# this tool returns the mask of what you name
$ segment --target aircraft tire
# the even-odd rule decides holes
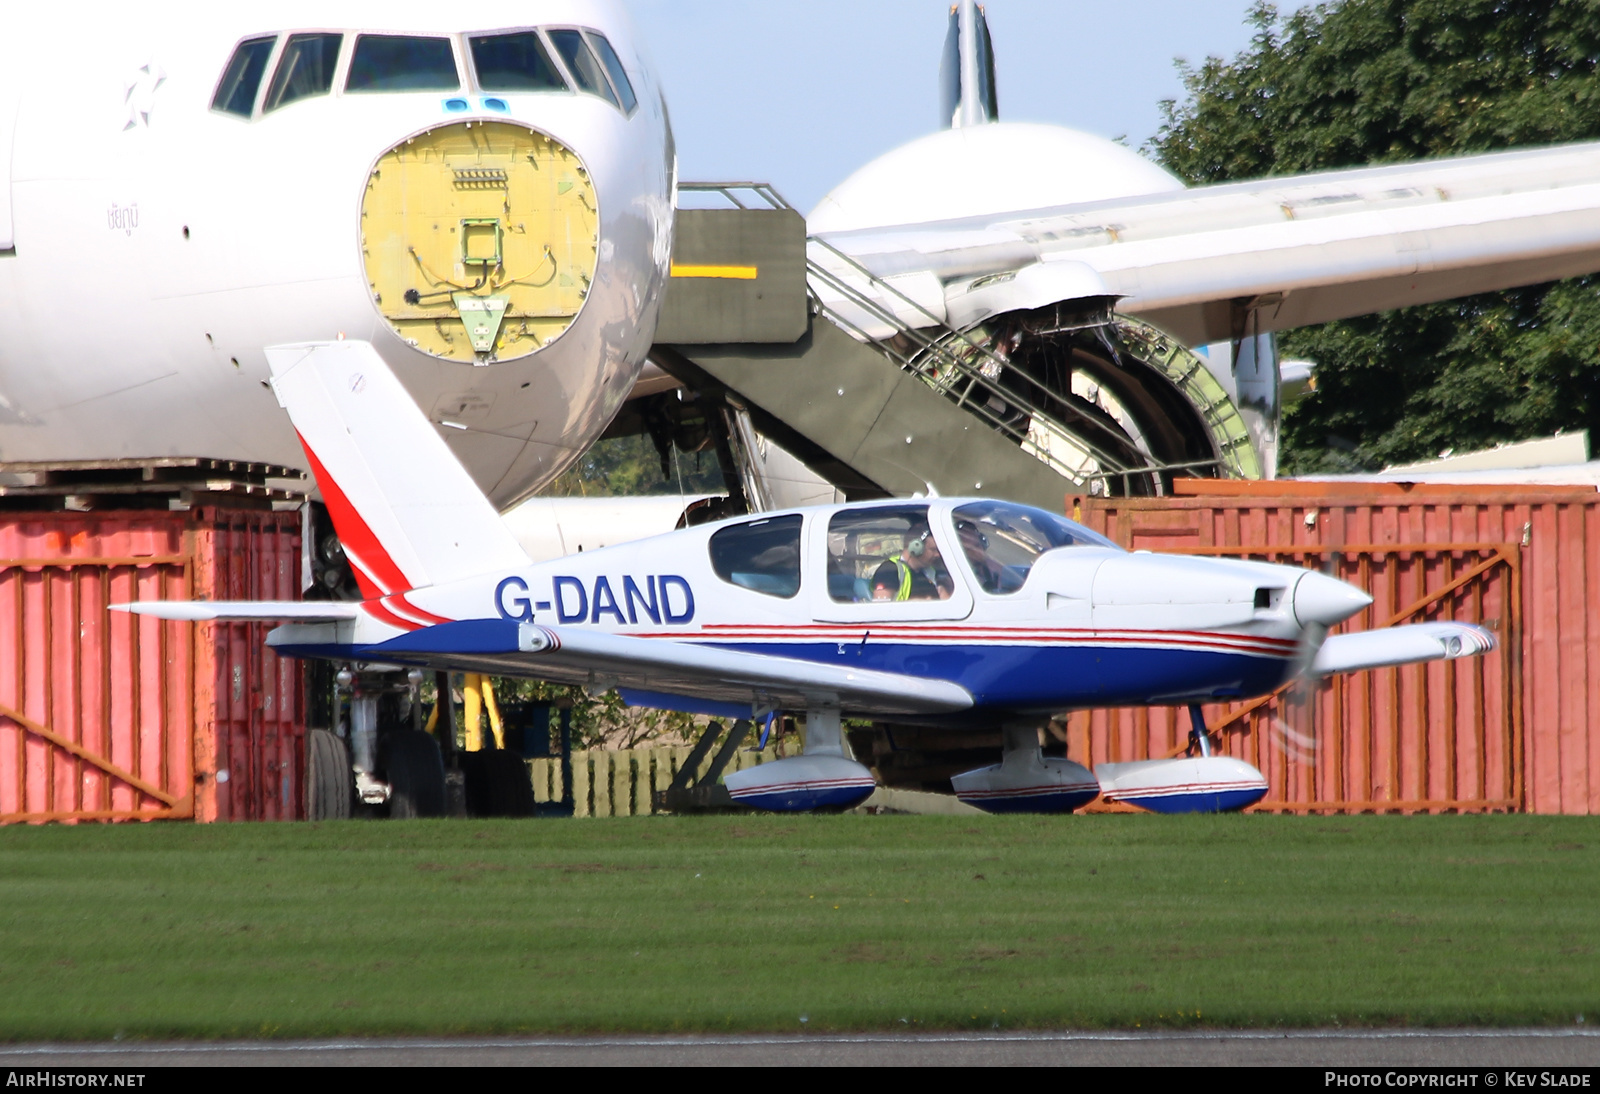
[[[534,816],[536,808],[530,776],[526,762],[513,752],[498,750],[485,750],[460,755],[465,781],[466,798],[469,816],[496,817]]]
[[[395,819],[445,816],[445,775],[438,743],[427,733],[413,729],[393,729],[380,742],[387,779],[390,785],[389,816]]]
[[[323,729],[309,729],[305,739],[306,768],[305,779],[305,817],[311,821],[338,820],[350,819],[352,811],[352,780],[348,751],[344,741],[330,731]]]

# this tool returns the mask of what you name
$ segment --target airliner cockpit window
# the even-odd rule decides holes
[[[268,112],[302,99],[328,94],[331,90],[343,35],[336,33],[309,33],[292,35],[284,48],[264,102],[263,112]]]
[[[578,30],[551,30],[548,35],[581,90],[604,98],[618,106],[618,102],[596,57]]]
[[[409,36],[362,34],[356,40],[345,88],[349,92],[452,91],[460,88],[452,44],[448,38]]]
[[[1120,549],[1114,542],[1074,522],[1039,509],[1006,502],[982,501],[957,507],[952,514],[958,543],[981,587],[990,594],[1008,594],[1021,588],[1038,556],[1051,549],[1069,546],[1096,546]]]
[[[470,37],[469,41],[479,86],[486,91],[499,92],[567,90],[567,84],[555,66],[538,34],[532,31]]]
[[[800,587],[800,544],[803,518],[797,514],[756,520],[721,529],[711,536],[709,547],[713,569],[721,579],[731,584],[763,594],[784,598],[794,598]]]
[[[211,103],[212,109],[248,118],[252,113],[257,95],[276,37],[270,36],[241,42],[231,57]]]
[[[588,34],[590,44],[594,47],[611,79],[612,85],[621,99],[624,112],[631,114],[637,103],[636,96],[620,60],[608,40],[602,35],[591,30]]]

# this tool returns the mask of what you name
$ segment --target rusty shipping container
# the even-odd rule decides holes
[[[1209,494],[1145,499],[1068,498],[1068,512],[1134,549],[1174,550],[1326,567],[1373,593],[1376,602],[1345,630],[1445,617],[1482,622],[1501,637],[1501,649],[1486,658],[1339,676],[1324,682],[1309,710],[1293,709],[1278,697],[1206,708],[1225,749],[1258,765],[1273,785],[1263,809],[1299,812],[1516,810],[1600,813],[1600,495],[1587,488],[1461,487],[1284,483],[1206,483]],[[206,508],[187,513],[155,511],[0,514],[0,821],[192,817],[202,820],[295,818],[302,814],[303,729],[300,672],[265,649],[262,624],[175,624],[106,611],[106,605],[133,599],[294,599],[299,587],[300,518],[292,513]],[[1181,710],[1142,708],[1077,713],[1059,727],[1071,756],[1090,764],[1174,753],[1183,748],[1188,723]]]
[[[1350,674],[1324,680],[1308,710],[1282,696],[1206,707],[1207,721],[1228,751],[1259,766],[1273,787],[1259,809],[1300,812],[1524,810],[1545,813],[1600,814],[1600,496],[1592,487],[1470,486],[1352,483],[1207,483],[1183,484],[1196,493],[1164,498],[1067,498],[1068,512],[1131,549],[1167,550],[1323,567],[1373,594],[1375,603],[1339,631],[1448,618],[1483,623],[1500,638],[1500,649],[1483,658]],[[1184,746],[1188,720],[1181,710],[1143,708],[1077,713],[1059,728],[1073,757],[1090,764],[1178,753]]]
[[[143,599],[296,599],[300,588],[300,515],[295,512],[205,507],[183,512],[156,510],[0,512],[0,822],[151,819],[183,816],[199,820],[291,819],[302,815],[303,726],[300,670],[264,648],[265,625],[244,623],[182,624],[108,610],[108,605]]]

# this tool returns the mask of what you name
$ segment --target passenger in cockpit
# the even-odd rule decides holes
[[[989,541],[972,520],[958,519],[956,525],[958,540],[980,586],[987,592],[998,592],[1004,580],[1004,571],[989,555]]]
[[[876,601],[892,601],[897,599],[897,594],[901,584],[901,574],[896,560],[887,560],[878,566],[871,579],[871,600]]]
[[[900,555],[879,565],[871,580],[873,601],[890,600],[894,601],[948,599],[953,591],[953,580],[943,565],[939,549],[928,528],[924,527],[919,534],[909,538]]]

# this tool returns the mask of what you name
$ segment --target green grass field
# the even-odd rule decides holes
[[[262,1036],[399,1033],[966,1028],[1568,1023],[1600,1015],[1600,820],[1552,817],[1164,817],[1104,815],[1066,818],[816,817],[633,818],[616,820],[9,828],[0,830],[0,1039]]]

